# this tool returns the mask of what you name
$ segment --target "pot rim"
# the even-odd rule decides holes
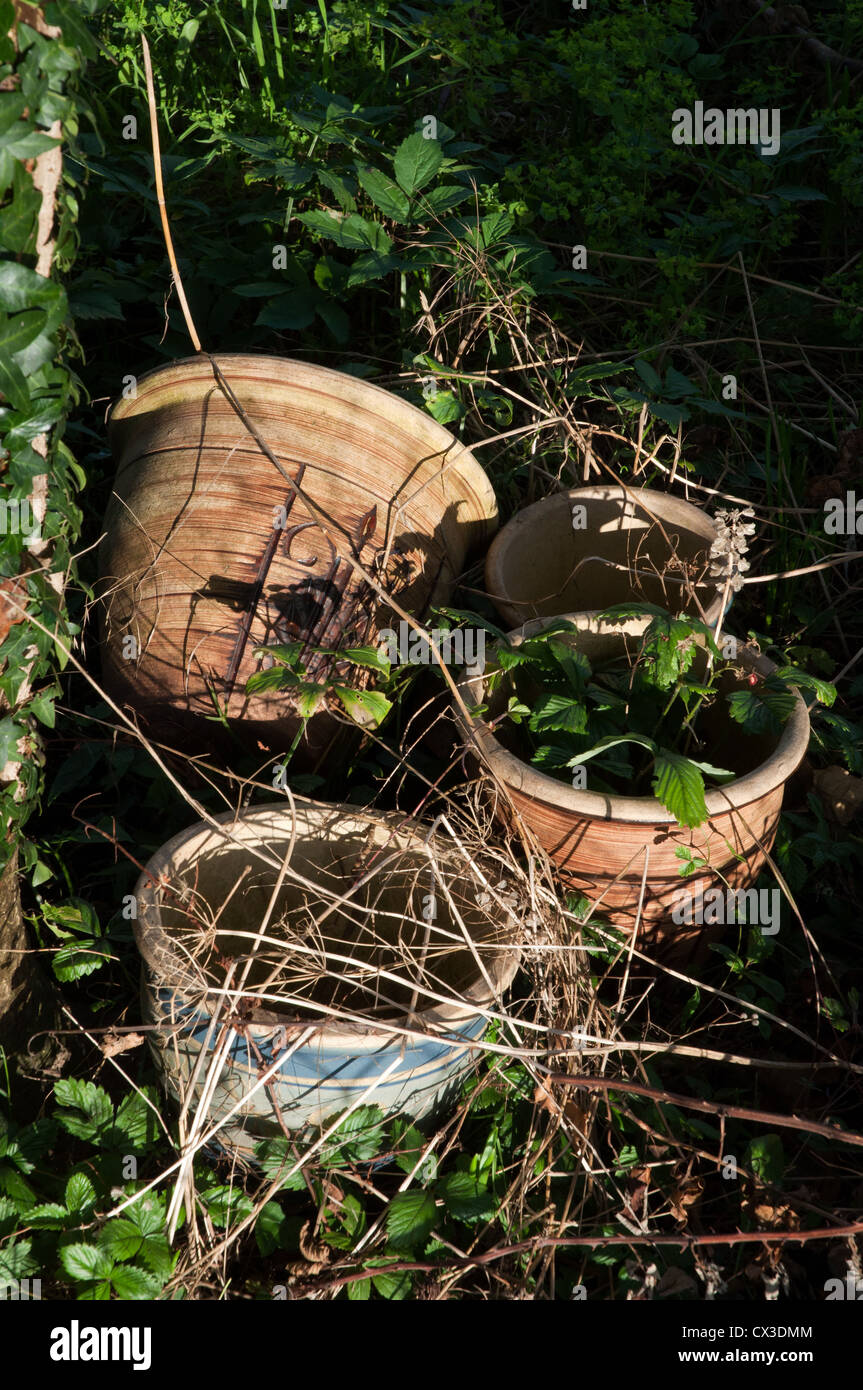
[[[313,1011],[298,1020],[296,1012],[280,1015],[277,1004],[268,1001],[258,1012],[260,1021],[250,1025],[253,1036],[267,1035],[283,1027],[289,1035],[315,1025],[319,1033],[336,1034],[340,1040],[349,1039],[360,1050],[375,1050],[403,1029],[430,1035],[475,1018],[497,1003],[477,969],[476,978],[459,1000],[448,1003],[430,1002],[414,1011],[360,1024],[349,1020],[341,1021]],[[369,813],[348,804],[305,802],[296,797],[293,818],[290,806],[280,801],[255,807],[238,816],[231,810],[212,819],[234,833],[221,838],[224,846],[243,847],[256,843],[264,851],[269,839],[288,840],[295,824],[297,844],[302,838],[303,828],[321,828],[329,819],[336,829],[367,830],[372,826],[393,832],[394,843],[406,849],[426,845],[421,826],[397,812]],[[211,851],[218,845],[217,832],[208,822],[197,822],[168,839],[147,862],[133,892],[139,909],[133,928],[138,949],[146,965],[164,977],[166,959],[169,964],[178,960],[172,937],[160,924],[154,888],[162,874],[177,868],[178,851],[189,849],[188,864],[206,849]],[[497,952],[484,963],[490,979],[501,993],[512,984],[521,953],[514,941],[502,941]],[[174,990],[184,1004],[182,990],[168,978],[158,983]],[[205,1003],[200,1012],[209,1014]]]
[[[630,797],[576,789],[530,765],[505,749],[483,720],[470,721],[481,750],[496,774],[514,791],[576,816],[637,824],[679,825],[675,818],[656,797]],[[722,787],[704,789],[708,818],[749,805],[783,785],[797,768],[808,750],[810,728],[808,708],[796,688],[796,704],[784,725],[775,749],[758,767]],[[514,646],[561,618],[574,622],[580,630],[618,632],[638,637],[650,619],[640,618],[618,623],[601,622],[598,610],[581,613],[569,613],[532,620],[506,634]],[[777,669],[774,663],[740,641],[736,659],[764,677]],[[461,677],[457,686],[466,705],[481,703],[485,692],[485,676]],[[467,728],[460,708],[455,709],[461,729]]]
[[[464,501],[471,505],[473,516],[461,519],[484,522],[489,533],[497,528],[499,517],[496,495],[486,472],[470,450],[430,415],[383,387],[345,372],[298,359],[267,354],[226,352],[186,357],[149,369],[136,378],[136,396],[120,397],[111,403],[106,414],[108,433],[118,423],[144,413],[146,401],[162,388],[200,381],[202,385],[216,382],[208,358],[213,358],[229,377],[228,367],[233,367],[232,384],[254,365],[266,363],[273,378],[287,386],[310,387],[315,380],[332,387],[331,395],[349,405],[368,408],[381,398],[387,402],[393,425],[415,435],[421,421],[424,440],[439,446],[431,457],[447,455],[446,471],[449,478],[459,482]]]

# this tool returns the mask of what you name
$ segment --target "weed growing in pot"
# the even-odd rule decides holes
[[[647,778],[653,793],[682,826],[696,827],[706,820],[705,781],[720,786],[738,775],[734,770],[718,767],[709,760],[709,735],[703,727],[704,714],[719,702],[745,736],[777,734],[795,707],[795,687],[811,691],[820,702],[832,704],[836,690],[826,682],[788,665],[766,676],[745,673],[735,660],[723,656],[708,625],[688,616],[675,616],[650,604],[616,606],[604,611],[599,618],[610,625],[635,617],[650,618],[633,657],[625,653],[591,662],[578,647],[576,625],[560,618],[519,644],[498,644],[497,669],[489,674],[487,687],[507,694],[506,709],[491,722],[518,728],[522,747],[534,767],[574,786],[574,775],[591,763],[591,789],[618,795],[647,795]],[[738,682],[745,675],[745,689],[722,690],[729,677]],[[700,672],[695,660],[699,649],[707,653],[706,671]]]

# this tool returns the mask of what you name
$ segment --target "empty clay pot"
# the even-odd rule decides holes
[[[650,602],[662,607],[702,617],[692,591],[703,608],[705,620],[714,624],[719,615],[722,590],[707,574],[707,556],[716,533],[713,521],[700,509],[667,493],[651,489],[614,486],[590,486],[553,494],[521,510],[500,530],[488,552],[485,570],[486,591],[511,628],[535,617],[601,610],[611,605],[628,602]],[[693,591],[682,582],[688,573]]]
[[[287,692],[245,694],[246,679],[262,667],[254,648],[300,639],[313,648],[367,643],[387,620],[378,597],[346,561],[352,555],[414,616],[446,600],[471,548],[492,533],[498,512],[491,484],[472,455],[430,416],[388,392],[353,376],[304,362],[266,356],[201,354],[145,374],[137,381],[135,395],[114,402],[107,427],[117,470],[99,554],[103,674],[107,689],[165,734],[193,729],[210,735],[217,704],[234,728],[280,750],[289,746],[300,724]],[[216,377],[214,359],[235,396],[302,497],[262,451]],[[307,726],[313,743],[334,716],[323,707]],[[308,674],[319,681],[327,663],[309,654]]]

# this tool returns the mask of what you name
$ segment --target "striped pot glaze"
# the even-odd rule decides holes
[[[696,898],[718,885],[741,890],[755,883],[776,836],[785,783],[804,758],[810,734],[807,706],[800,695],[779,736],[750,740],[745,764],[736,780],[706,791],[708,821],[693,829],[682,827],[656,798],[613,795],[574,788],[544,773],[511,752],[481,719],[471,724],[476,743],[498,788],[496,803],[499,816],[510,823],[516,814],[549,856],[565,891],[580,893],[596,904],[596,915],[631,933],[637,926],[640,944],[656,953],[681,960],[700,950],[706,940],[703,926],[673,923],[670,916],[683,886]],[[647,618],[611,625],[590,614],[562,615],[577,626],[578,634],[560,636],[595,661],[625,649],[634,658]],[[699,726],[710,738],[709,757],[715,766],[739,767],[744,735],[716,701]],[[740,642],[736,665],[764,676],[775,670],[774,664]],[[485,677],[463,678],[459,688],[468,709],[485,701]],[[530,622],[508,634],[515,646],[550,624],[550,617]],[[707,864],[682,880],[680,848]],[[499,686],[488,704],[491,718],[505,706],[504,688]],[[744,679],[729,682],[726,689],[743,688]]]
[[[246,679],[262,667],[255,648],[300,639],[314,647],[333,647],[368,642],[389,619],[378,616],[379,600],[346,561],[355,556],[414,615],[446,600],[470,550],[494,532],[498,512],[492,486],[473,455],[429,415],[390,393],[353,376],[301,361],[265,356],[205,353],[141,375],[134,396],[113,403],[107,430],[117,469],[99,554],[103,678],[110,691],[161,729],[212,736],[214,696],[238,733],[286,749],[300,725],[286,693],[245,695]],[[214,373],[213,361],[264,441],[303,495],[296,491],[257,444]],[[303,740],[318,749],[335,727],[331,713],[322,707],[307,724]]]
[[[455,985],[450,995],[437,983],[430,998],[417,997],[414,1008],[374,1017],[349,1002],[338,1020],[317,1009],[282,1005],[277,994],[245,995],[255,1006],[249,1019],[237,1024],[212,1095],[202,1133],[220,1124],[214,1143],[249,1158],[257,1142],[283,1133],[277,1114],[289,1132],[320,1125],[355,1102],[378,1105],[388,1114],[402,1111],[419,1120],[445,1107],[480,1056],[488,1009],[496,1009],[519,964],[512,922],[495,921],[474,901],[483,888],[466,882],[464,860],[453,866],[465,911],[462,915],[489,979],[485,980],[469,949],[450,957]],[[191,1093],[193,1115],[223,1027],[216,1025],[199,977],[178,945],[176,897],[170,889],[193,884],[198,902],[215,913],[242,866],[254,865],[250,894],[235,893],[222,917],[229,941],[242,925],[254,934],[294,831],[290,865],[308,884],[351,885],[370,852],[398,860],[394,869],[382,868],[380,883],[386,888],[388,873],[416,875],[416,865],[428,863],[424,833],[398,815],[364,814],[353,807],[296,802],[294,818],[283,803],[217,819],[216,828],[200,823],[172,838],[149,862],[136,887],[138,914],[134,933],[143,958],[143,1010],[156,1062],[166,1088],[178,1101]],[[375,929],[380,934],[399,926],[407,908],[407,894],[400,913],[395,896]],[[395,959],[388,964],[410,990],[416,981]],[[282,1057],[269,1086],[257,1085],[262,1070]],[[447,864],[454,851],[434,840],[438,863]],[[443,902],[437,924],[447,929],[452,925]],[[281,891],[288,896],[301,890],[289,882]],[[386,890],[399,894],[402,879]]]
[[[552,494],[518,512],[500,531],[489,548],[485,569],[486,591],[505,621],[513,628],[534,618],[574,612],[592,612],[623,602],[646,602],[700,616],[698,605],[682,584],[679,560],[691,570],[694,592],[708,622],[715,623],[721,606],[721,588],[707,575],[709,549],[716,535],[715,523],[701,509],[670,494],[655,489],[614,486],[589,486]],[[585,526],[573,529],[573,507],[583,506]]]

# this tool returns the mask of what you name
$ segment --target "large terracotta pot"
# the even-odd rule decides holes
[[[497,534],[488,552],[485,571],[486,591],[503,617],[512,628],[535,617],[577,612],[591,612],[624,602],[650,602],[675,611],[686,611],[700,617],[699,608],[681,580],[683,571],[673,563],[675,558],[691,568],[694,591],[709,622],[716,623],[721,605],[721,589],[707,574],[707,555],[716,534],[714,522],[700,509],[667,493],[651,489],[614,486],[590,486],[553,494],[521,510]],[[576,518],[586,525],[573,528],[573,507],[585,508]]]
[[[421,1118],[445,1106],[481,1054],[477,1045],[488,1025],[483,1010],[497,1008],[517,969],[516,923],[506,910],[482,904],[483,887],[450,843],[434,838],[437,882],[425,846],[429,831],[393,814],[365,814],[350,806],[297,803],[295,821],[284,802],[218,818],[219,830],[199,823],[171,839],[150,860],[136,887],[136,940],[145,964],[143,994],[145,1020],[158,1026],[149,1036],[164,1084],[177,1099],[191,1094],[190,1121],[195,1112],[228,1015],[234,1031],[199,1134],[225,1120],[216,1137],[220,1145],[250,1156],[257,1141],[283,1133],[276,1113],[290,1132],[322,1124],[373,1088],[363,1103]],[[290,868],[246,980],[237,964],[230,982],[241,987],[213,1027],[214,1004],[232,962],[249,955],[293,837]],[[261,1069],[283,1056],[269,1086],[255,1088]],[[440,885],[444,881],[473,944],[469,947]],[[350,900],[323,918],[334,897],[350,892]],[[275,960],[285,972],[269,983]],[[376,868],[359,889],[356,881]],[[305,930],[314,917],[319,928]]]
[[[109,441],[118,466],[100,553],[104,679],[109,690],[163,730],[193,726],[210,732],[217,701],[230,722],[275,748],[287,748],[299,725],[286,693],[245,696],[245,680],[261,666],[255,647],[301,638],[316,647],[368,642],[387,620],[373,591],[353,574],[344,557],[353,549],[367,569],[415,616],[447,598],[470,548],[493,532],[498,514],[492,487],[473,456],[430,416],[375,385],[304,361],[225,353],[214,360],[281,466],[332,521],[328,540],[314,511],[292,489],[260,448],[218,384],[210,359],[203,354],[147,373],[137,381],[136,396],[115,402],[108,421]],[[320,680],[321,667],[310,657],[309,674]]]
[[[672,914],[684,887],[696,901],[717,886],[743,890],[753,884],[775,839],[785,783],[804,758],[809,738],[809,717],[801,696],[778,737],[747,739],[717,701],[699,725],[710,734],[709,761],[741,773],[734,781],[706,791],[708,821],[693,829],[682,827],[656,798],[615,795],[577,789],[538,770],[506,747],[483,719],[472,723],[486,765],[505,787],[514,808],[552,860],[563,887],[597,902],[596,915],[629,932],[640,922],[639,943],[686,953],[702,940],[701,926],[673,923]],[[611,626],[592,615],[567,614],[578,634],[560,635],[594,660],[607,658],[623,648],[634,657],[647,622],[643,618]],[[776,669],[769,660],[740,643],[736,664],[764,676]],[[485,702],[486,676],[464,677],[459,686],[468,709]],[[707,867],[682,880],[680,846],[707,862]],[[547,626],[551,620],[539,618],[508,634],[515,645]],[[506,706],[504,688],[499,686],[489,701],[489,719]],[[501,797],[497,809],[503,817],[512,814]],[[744,684],[731,679],[724,688],[739,688]],[[638,911],[645,866],[644,899]]]

